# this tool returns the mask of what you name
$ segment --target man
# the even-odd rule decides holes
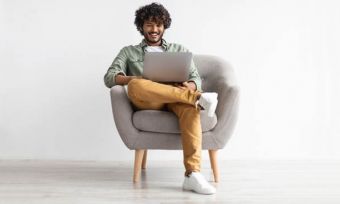
[[[145,52],[188,52],[188,50],[179,44],[167,43],[163,38],[164,31],[170,27],[171,21],[169,12],[160,4],[152,3],[138,9],[135,14],[135,24],[138,31],[145,37],[139,45],[125,47],[121,49],[118,55],[114,60],[104,77],[105,85],[110,88],[115,85],[127,85],[128,96],[132,103],[139,109],[148,109],[159,110],[164,109],[173,112],[178,116],[180,125],[183,150],[185,171],[185,176],[183,184],[183,189],[193,191],[202,194],[214,194],[216,190],[200,173],[202,137],[202,132],[200,120],[200,109],[204,109],[208,111],[208,115],[212,116],[215,111],[217,103],[217,93],[201,93],[201,80],[193,60],[191,64],[189,79],[181,84],[176,83],[159,83],[144,79],[141,76],[143,72],[143,61]]]

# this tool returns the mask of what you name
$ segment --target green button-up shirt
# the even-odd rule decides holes
[[[109,89],[115,85],[115,75],[120,74],[127,76],[141,76],[143,72],[143,65],[144,61],[145,49],[148,45],[146,43],[144,39],[139,45],[132,45],[122,48],[112,63],[104,77],[105,84]],[[188,81],[193,81],[196,85],[198,91],[202,91],[201,86],[201,80],[198,71],[192,59]],[[162,46],[165,52],[188,52],[190,51],[183,46],[178,44],[172,43],[168,43],[162,38]]]

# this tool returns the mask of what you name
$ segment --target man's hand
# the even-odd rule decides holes
[[[138,79],[142,79],[142,76],[130,76],[118,75],[115,77],[116,83],[116,84],[121,85],[127,85],[131,80],[136,78]]]
[[[197,90],[196,84],[192,81],[187,81],[189,82],[183,82],[183,85],[189,89],[195,91]]]
[[[194,82],[190,81],[186,81],[186,82],[181,83],[183,84],[174,84],[179,88],[184,89],[188,89],[194,91],[196,90],[196,84]]]

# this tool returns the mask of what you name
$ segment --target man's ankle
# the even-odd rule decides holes
[[[198,172],[199,174],[200,171],[195,170],[197,171],[186,171],[185,174],[186,177],[190,177],[190,175],[194,172]]]

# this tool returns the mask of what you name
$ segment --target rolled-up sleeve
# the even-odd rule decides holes
[[[202,92],[201,83],[201,79],[196,67],[196,66],[193,60],[192,60],[190,69],[189,80],[187,81],[193,81],[196,85],[197,90],[201,92]]]
[[[125,76],[126,76],[127,57],[127,56],[124,50],[126,48],[122,48],[119,53],[113,61],[106,74],[105,73],[104,79],[105,85],[109,88],[114,87],[112,86],[116,85],[115,79],[116,75],[121,74]]]

